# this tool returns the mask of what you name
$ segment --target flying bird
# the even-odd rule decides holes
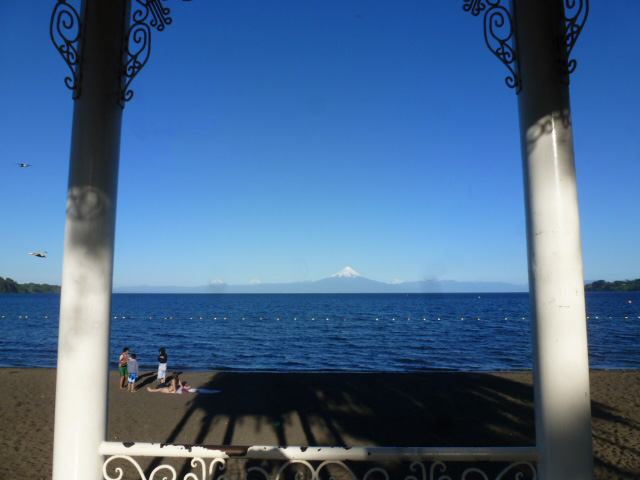
[[[23,163],[19,163],[17,164],[21,167],[30,167],[31,165],[32,164]]]
[[[44,251],[37,251],[39,252],[35,252],[28,254],[30,255],[43,258],[46,258],[46,255],[44,255],[48,252]]]

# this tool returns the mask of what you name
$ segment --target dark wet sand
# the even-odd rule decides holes
[[[111,372],[108,440],[119,441],[213,444],[218,445],[342,446],[533,446],[535,442],[532,377],[528,372],[510,373],[324,374],[294,374],[185,372],[182,377],[192,385],[222,391],[216,394],[173,395],[147,392],[145,386],[156,386],[155,376],[147,371],[140,376],[138,393],[130,393],[118,388],[117,372]],[[55,386],[55,369],[0,369],[3,393],[0,397],[0,479],[51,479],[51,469]],[[640,371],[596,371],[591,372],[594,455],[597,479],[637,480],[640,476]],[[148,474],[157,463],[140,461]]]

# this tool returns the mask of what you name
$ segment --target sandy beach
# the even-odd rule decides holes
[[[531,446],[535,445],[532,377],[531,373],[442,373],[298,374],[185,372],[181,377],[193,386],[221,391],[215,394],[172,395],[147,392],[146,387],[156,385],[154,373],[142,372],[138,392],[130,393],[118,388],[117,372],[110,372],[108,439],[118,441],[215,444],[220,445],[340,446]],[[55,369],[0,369],[0,378],[4,387],[0,402],[0,479],[51,479],[51,472],[55,385]],[[596,371],[591,372],[594,455],[597,479],[637,480],[640,476],[640,371]],[[158,464],[150,460],[140,464],[148,469]]]

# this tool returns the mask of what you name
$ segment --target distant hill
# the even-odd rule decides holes
[[[636,291],[640,291],[640,279],[634,279],[636,280],[631,280],[608,282],[601,280],[595,281],[589,284],[585,285],[585,291],[590,292],[613,292]]]
[[[423,281],[388,283],[372,280],[364,277],[348,266],[340,272],[322,280],[287,283],[262,283],[256,280],[246,285],[230,285],[221,281],[217,281],[207,286],[195,287],[155,286],[122,287],[113,289],[117,293],[263,293],[410,293],[461,293],[524,292],[528,291],[528,286],[497,282],[467,282],[427,280]]]
[[[0,293],[60,293],[61,287],[56,285],[28,283],[22,284],[15,282],[13,279],[0,277]]]

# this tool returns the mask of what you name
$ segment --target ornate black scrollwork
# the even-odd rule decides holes
[[[78,45],[81,34],[81,26],[80,17],[76,9],[64,0],[58,0],[52,14],[50,25],[50,36],[55,47],[71,70],[71,76],[64,79],[66,86],[73,91],[73,99],[78,98],[80,94],[79,79],[78,80],[79,71],[78,66],[79,62]]]
[[[514,34],[513,21],[508,9],[500,4],[500,0],[487,0],[489,8],[485,14],[484,21],[484,36],[486,45],[509,70],[512,75],[505,78],[505,82],[509,88],[516,88],[516,94],[521,90],[521,82],[518,74],[517,61],[517,55],[516,50],[509,44],[514,43]]]
[[[516,88],[517,93],[522,89],[521,80],[518,75],[518,67],[517,42],[514,36],[513,20],[508,9],[500,4],[500,0],[463,0],[463,10],[475,16],[486,10],[484,18],[484,31],[485,41],[490,50],[504,63],[511,72],[511,76],[506,77],[505,81],[510,88]],[[565,39],[566,43],[566,57],[558,58],[565,75],[564,83],[569,83],[569,75],[575,71],[578,62],[574,59],[569,60],[570,54],[587,20],[589,8],[589,0],[564,0],[566,29]]]
[[[491,51],[509,70],[512,74],[504,79],[506,83],[510,88],[515,88],[517,94],[522,88],[518,72],[518,60],[516,50],[511,44],[515,44],[513,20],[508,9],[500,4],[500,0],[464,0],[463,10],[472,13],[472,15],[477,16],[486,9],[484,16],[484,33],[485,43]]]
[[[126,50],[127,58],[124,68],[123,75],[125,84],[122,92],[121,101],[122,105],[133,98],[134,92],[129,88],[131,83],[135,77],[142,69],[146,65],[151,53],[151,29],[155,28],[159,31],[164,30],[166,25],[170,25],[173,21],[169,15],[171,10],[162,4],[162,0],[137,0],[137,4],[131,18],[133,22],[129,30],[126,41]]]
[[[150,22],[150,26],[157,29],[159,31],[163,31],[166,25],[170,25],[172,21],[171,17],[167,16],[170,14],[170,9],[162,6],[161,0],[146,0],[146,7],[151,14],[153,18]],[[141,4],[145,5],[145,3],[138,0]]]
[[[486,7],[483,0],[464,0],[463,10],[467,12],[471,12],[473,16],[478,16]]]
[[[464,0],[464,4],[461,8],[466,12],[470,12],[475,18],[487,7],[484,3],[484,0]]]
[[[589,9],[589,0],[565,0],[566,41],[567,43],[567,73],[570,74],[577,68],[577,61],[574,59],[568,60],[571,52],[587,20]]]

